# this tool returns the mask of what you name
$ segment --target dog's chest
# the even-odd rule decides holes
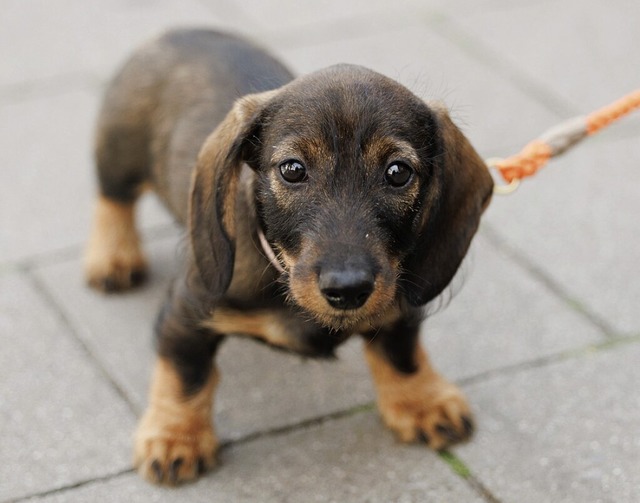
[[[234,334],[251,337],[272,346],[312,357],[333,357],[336,348],[348,338],[351,333],[340,331],[333,331],[309,320],[305,316],[285,307],[275,309],[267,308],[246,309],[225,306],[216,308],[211,316],[204,322],[204,326],[219,334]]]

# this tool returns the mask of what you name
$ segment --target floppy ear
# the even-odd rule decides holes
[[[242,164],[248,157],[251,137],[256,134],[261,114],[267,103],[278,91],[269,91],[263,93],[248,95],[236,101],[231,110],[226,117],[206,140],[199,154],[191,185],[188,223],[193,256],[201,278],[206,288],[216,298],[225,293],[231,281],[234,262],[236,230],[235,216],[236,196]]]
[[[409,276],[405,289],[409,302],[414,305],[424,305],[440,294],[453,278],[465,255],[479,224],[480,218],[490,201],[493,191],[493,180],[486,165],[466,138],[453,122],[442,104],[428,104],[435,115],[442,144],[441,164],[435,169],[439,171],[437,193],[420,228],[416,249],[405,262],[405,268]]]

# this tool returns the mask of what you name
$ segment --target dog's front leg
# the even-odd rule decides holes
[[[409,442],[421,439],[434,449],[442,449],[453,443],[464,440],[470,436],[473,429],[470,411],[464,395],[459,388],[442,377],[431,366],[427,356],[419,341],[419,323],[401,320],[392,326],[367,335],[365,354],[372,374],[377,394],[378,407],[385,424],[395,432],[402,441]]]
[[[179,294],[173,294],[169,299],[159,318],[156,330],[159,357],[153,374],[148,407],[140,421],[135,435],[134,462],[141,475],[152,482],[174,484],[193,479],[213,466],[218,445],[218,441],[212,424],[213,395],[219,378],[213,360],[214,355],[222,337],[200,327],[198,320],[201,316],[193,310],[193,299],[187,300]]]

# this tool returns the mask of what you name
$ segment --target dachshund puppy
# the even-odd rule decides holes
[[[135,439],[135,463],[141,475],[155,482],[172,484],[192,479],[213,466],[218,442],[212,423],[213,397],[219,376],[213,359],[222,340],[229,334],[240,334],[308,356],[327,357],[353,333],[364,338],[364,352],[376,387],[378,408],[385,423],[405,442],[421,440],[436,450],[468,437],[473,429],[470,411],[461,391],[434,371],[418,339],[423,306],[438,296],[449,283],[461,263],[492,194],[493,183],[485,165],[440,105],[424,102],[395,81],[360,66],[338,65],[296,79],[276,59],[242,39],[208,30],[180,30],[165,35],[137,51],[108,87],[98,124],[96,154],[100,193],[85,261],[88,283],[106,291],[128,289],[144,279],[146,265],[134,223],[134,205],[143,188],[150,186],[188,231],[191,246],[183,268],[158,317],[156,328],[158,358],[151,384],[149,407],[139,423]]]

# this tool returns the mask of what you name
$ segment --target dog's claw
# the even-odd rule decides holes
[[[103,277],[89,279],[89,285],[106,293],[114,293],[137,287],[143,284],[147,278],[147,273],[145,269],[140,268],[128,272],[124,271],[118,271]]]
[[[423,430],[419,430],[417,436],[418,441],[426,445],[429,445],[431,440],[430,439],[429,435],[424,431]]]
[[[117,290],[117,286],[116,283],[113,278],[108,277],[103,279],[102,284],[103,290],[106,292],[113,292]]]
[[[208,468],[206,463],[203,458],[198,458],[197,463],[197,471],[199,475],[201,475],[207,472]]]
[[[159,483],[162,481],[163,477],[163,471],[160,463],[159,460],[155,459],[151,464],[151,469],[155,478],[155,481]]]
[[[141,285],[146,279],[146,271],[141,269],[137,269],[139,270],[134,270],[130,272],[129,279],[130,286],[133,287]]]
[[[474,431],[474,424],[472,420],[468,417],[467,416],[463,416],[462,418],[462,422],[464,431],[464,437],[467,437],[471,435]]]
[[[170,463],[169,474],[169,482],[173,484],[177,483],[179,476],[179,471],[180,467],[184,464],[184,458],[178,458],[174,460]]]
[[[436,431],[448,441],[448,442],[453,443],[462,439],[462,435],[455,430],[452,426],[441,424],[436,424]]]

